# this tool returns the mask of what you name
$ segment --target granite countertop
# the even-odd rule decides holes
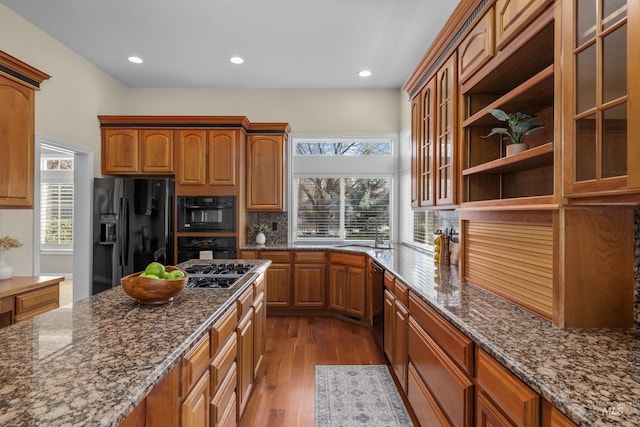
[[[159,306],[142,306],[123,292],[121,285],[112,289],[13,325],[0,329],[0,425],[5,427],[62,426],[117,426],[158,382],[209,329],[241,292],[252,283],[255,276],[250,275],[231,289],[185,289],[175,297],[172,303]],[[271,261],[252,261],[257,265],[256,272],[262,273]],[[187,261],[182,267],[199,261]]]
[[[366,253],[408,285],[413,292],[522,380],[580,426],[615,426],[636,427],[640,425],[640,339],[640,332],[637,328],[620,330],[598,329],[562,329],[555,327],[548,321],[510,302],[460,280],[456,266],[440,266],[433,261],[432,255],[403,245],[398,245],[386,250],[353,246],[339,247],[296,245],[285,245],[258,247],[251,245],[242,249],[295,250],[345,250]]]

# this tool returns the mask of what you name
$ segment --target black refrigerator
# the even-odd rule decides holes
[[[169,179],[105,178],[94,178],[93,207],[93,272],[92,295],[119,285],[121,277],[144,269],[152,260],[167,265],[173,265],[173,243],[174,181]]]

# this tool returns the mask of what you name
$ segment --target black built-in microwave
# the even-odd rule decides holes
[[[203,231],[236,232],[236,196],[178,196],[178,231]]]

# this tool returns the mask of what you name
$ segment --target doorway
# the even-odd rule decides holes
[[[41,135],[36,135],[35,154],[34,217],[34,275],[63,275],[67,279],[61,285],[61,306],[90,296],[91,278],[91,240],[85,236],[91,236],[91,187],[93,175],[93,153],[90,149]],[[72,215],[62,215],[65,210],[72,209]],[[69,198],[70,191],[72,195],[72,202]]]

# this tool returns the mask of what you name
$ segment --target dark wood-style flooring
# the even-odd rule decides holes
[[[376,344],[370,329],[337,319],[325,317],[278,316],[267,318],[266,350],[252,396],[238,425],[242,427],[266,426],[271,427],[294,427],[314,425],[315,365],[356,365],[385,364],[386,360]]]

